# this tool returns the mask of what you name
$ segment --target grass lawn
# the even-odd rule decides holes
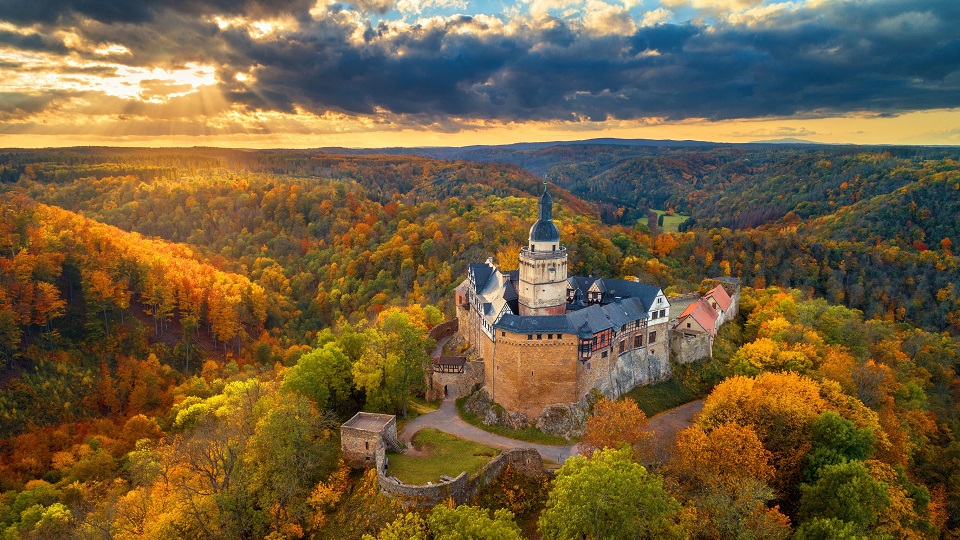
[[[694,400],[698,397],[681,382],[676,378],[671,379],[651,386],[639,386],[627,393],[626,397],[633,399],[649,418],[661,412]]]
[[[439,400],[431,402],[427,401],[420,397],[414,396],[408,396],[408,407],[415,410],[420,414],[424,414],[438,409],[440,405],[440,401]]]
[[[426,456],[417,456],[390,453],[387,475],[396,477],[402,482],[413,485],[423,485],[428,482],[439,483],[441,475],[455,477],[465,470],[469,476],[478,471],[495,456],[499,454],[498,450],[473,442],[463,440],[431,428],[425,428],[416,433],[413,438],[413,445],[418,449],[430,454]]]
[[[673,215],[664,215],[663,222],[661,229],[665,232],[678,232],[678,226],[691,216],[682,214],[675,214]],[[654,210],[658,216],[665,214],[665,212],[661,210]]]
[[[534,427],[530,427],[520,430],[507,428],[502,426],[497,426],[485,425],[480,417],[465,410],[463,406],[468,396],[457,398],[456,404],[459,416],[465,421],[470,424],[491,433],[514,439],[532,443],[548,445],[561,446],[569,445],[579,439],[568,440],[562,437],[547,434]]]

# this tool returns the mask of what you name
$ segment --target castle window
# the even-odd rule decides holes
[[[534,376],[534,372],[535,371],[531,370],[531,377]]]
[[[649,343],[653,343],[656,341],[657,333],[656,331],[652,331],[654,332],[650,332],[649,339]]]
[[[689,328],[691,328],[691,323],[687,322],[689,323],[686,323],[686,327]]]
[[[607,351],[603,351],[601,355],[601,358],[606,358],[608,357],[608,353]]]
[[[502,331],[501,333],[501,337],[505,337],[505,331]]]
[[[619,344],[619,353],[621,354],[625,352],[625,341],[621,340]]]
[[[557,334],[557,339],[559,339],[557,340],[562,339],[562,334]]]
[[[365,444],[366,450],[369,450],[369,441],[366,441]]]
[[[639,335],[634,337],[634,348],[642,347],[643,343],[643,335]]]
[[[532,340],[532,334],[528,334],[527,336],[527,340]]]
[[[542,340],[543,336],[542,334],[537,334],[537,340]]]
[[[553,245],[552,248],[553,251],[556,251],[556,245]]]
[[[552,340],[553,338],[553,334],[548,334],[548,340]]]

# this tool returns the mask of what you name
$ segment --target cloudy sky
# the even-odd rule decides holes
[[[755,0],[0,0],[0,146],[127,145],[205,145],[270,147],[460,145],[612,137],[672,138],[738,142],[791,138],[828,142],[931,144],[960,144],[960,0],[801,0],[785,2]]]

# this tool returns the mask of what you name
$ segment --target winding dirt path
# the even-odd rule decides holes
[[[413,449],[411,441],[414,434],[421,429],[429,427],[469,440],[503,450],[526,448],[536,449],[544,459],[558,463],[562,463],[568,458],[579,453],[578,445],[556,446],[530,443],[513,439],[490,433],[465,422],[458,416],[454,398],[446,398],[439,409],[422,415],[408,423],[399,435],[399,439],[409,449]],[[697,400],[660,413],[649,420],[648,428],[654,433],[655,451],[659,457],[663,458],[667,456],[674,443],[678,432],[692,424],[693,418],[703,409],[703,400]]]

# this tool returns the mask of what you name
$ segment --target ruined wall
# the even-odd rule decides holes
[[[341,426],[341,449],[344,460],[353,466],[369,468],[374,466],[385,454],[387,444],[391,443],[399,447],[397,432],[396,418],[394,417],[379,432],[357,429],[345,425]]]
[[[529,419],[537,418],[545,406],[557,403],[572,403],[580,400],[578,395],[590,391],[580,378],[580,366],[577,357],[577,340],[574,335],[564,334],[559,340],[556,333],[551,340],[545,332],[539,341],[534,333],[532,341],[527,339],[527,335],[498,331],[495,353],[486,364],[487,374],[485,388],[492,399],[508,410],[521,412]]]
[[[341,426],[341,448],[344,460],[352,465],[369,468],[374,466],[377,456],[385,452],[385,444],[380,434]]]
[[[465,472],[451,480],[432,485],[416,486],[403,484],[393,477],[388,477],[383,471],[383,467],[378,467],[379,486],[382,492],[401,497],[426,506],[433,506],[451,497],[457,504],[469,503],[483,487],[496,480],[508,466],[528,476],[540,476],[546,474],[540,454],[534,449],[518,449],[504,452],[495,457],[473,476],[468,478]]]

